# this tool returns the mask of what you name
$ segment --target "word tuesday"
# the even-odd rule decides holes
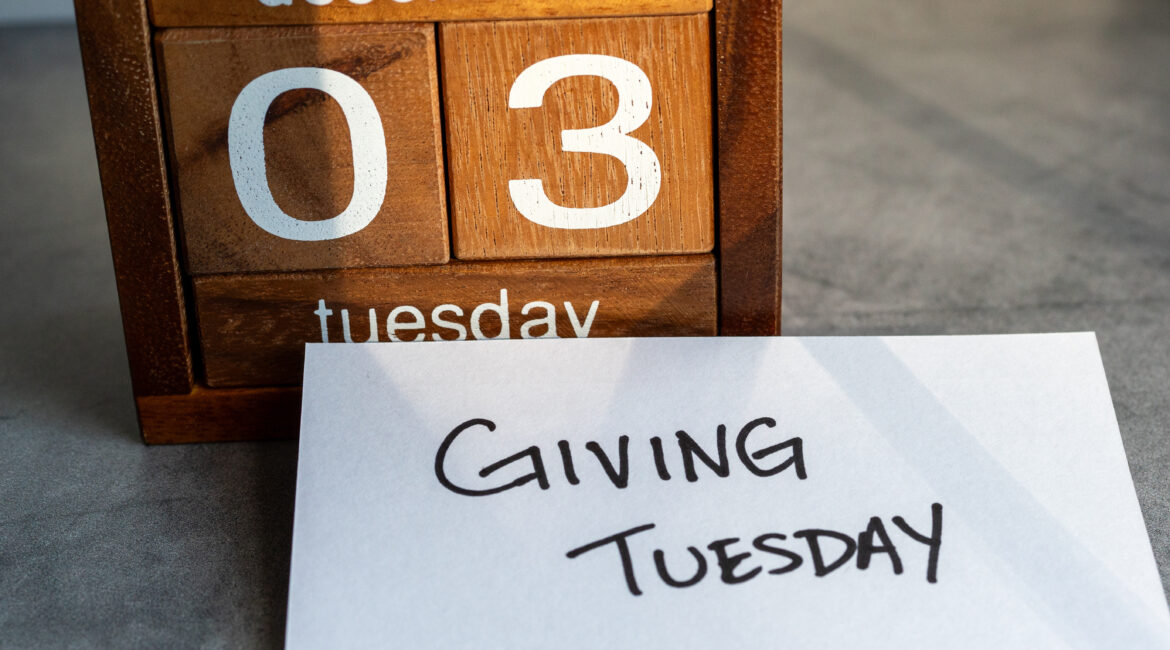
[[[733,537],[715,540],[705,547],[713,554],[714,562],[709,564],[705,554],[692,545],[687,547],[694,569],[680,571],[677,566],[669,569],[665,551],[658,549],[653,551],[652,558],[657,575],[666,586],[677,588],[696,586],[710,574],[718,574],[719,580],[728,585],[743,584],[763,575],[783,575],[796,571],[806,564],[804,556],[790,546],[805,547],[815,576],[821,578],[846,567],[855,556],[857,570],[868,570],[875,556],[885,556],[894,575],[901,575],[904,571],[902,558],[908,545],[918,549],[926,546],[927,556],[925,577],[928,583],[936,583],[942,540],[942,504],[934,503],[931,507],[931,519],[929,533],[917,529],[900,516],[892,517],[893,527],[888,527],[880,517],[871,517],[865,529],[856,534],[824,529],[802,529],[791,534],[792,540],[782,533],[768,533],[757,536],[749,542]],[[630,538],[655,528],[655,524],[649,523],[626,530],[569,551],[566,555],[570,560],[612,544],[618,552],[627,589],[634,596],[642,595]],[[900,531],[901,536],[891,536],[891,530]]]
[[[390,342],[413,342],[426,340],[425,329],[444,330],[431,333],[431,340],[467,340],[470,329],[471,336],[478,340],[512,338],[512,324],[507,289],[501,289],[499,303],[489,302],[476,306],[465,319],[465,311],[460,306],[452,304],[439,305],[430,311],[430,325],[423,311],[413,306],[406,305],[393,308],[385,318],[386,340]],[[525,304],[518,313],[526,319],[519,326],[519,334],[522,339],[546,338],[559,338],[557,322],[557,305],[544,301],[534,301]],[[576,338],[588,338],[601,302],[594,300],[583,314],[579,314],[571,302],[563,302],[564,312]],[[330,343],[330,320],[335,313],[322,298],[313,314],[319,318],[323,343]],[[376,309],[370,308],[368,312],[369,334],[363,342],[380,342],[380,321]],[[340,309],[340,317],[344,342],[355,343],[349,309]],[[491,314],[491,320],[499,321],[499,333],[492,335],[485,333],[484,317]]]

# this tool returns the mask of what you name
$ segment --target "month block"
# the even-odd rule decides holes
[[[702,12],[711,9],[711,0],[198,0],[150,0],[153,20],[158,26],[277,25],[322,23],[370,23],[394,21],[434,21],[634,15],[653,15]]]
[[[712,94],[708,16],[698,15],[577,20],[450,23],[439,25],[455,257],[463,259],[620,256],[710,252],[714,243]]]
[[[559,261],[455,263],[440,267],[201,277],[194,280],[194,296],[207,384],[213,387],[291,385],[301,381],[305,342],[349,343],[441,341],[502,338],[574,338],[628,336],[688,336],[715,335],[717,324],[715,266],[711,255]]]
[[[194,274],[305,270],[445,263],[449,256],[434,30],[432,25],[397,25],[165,30],[157,39],[171,155],[171,175],[177,186],[177,207],[187,271]]]

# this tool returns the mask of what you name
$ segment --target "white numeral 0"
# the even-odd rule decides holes
[[[605,206],[592,208],[574,208],[557,205],[549,199],[540,179],[510,180],[509,185],[510,196],[518,211],[529,220],[544,226],[561,229],[593,229],[614,226],[634,220],[643,214],[653,205],[661,189],[662,174],[658,157],[648,145],[627,135],[642,126],[651,116],[652,90],[649,78],[637,65],[623,59],[601,55],[565,55],[544,60],[525,69],[516,79],[510,91],[509,108],[540,108],[545,92],[558,81],[572,76],[599,76],[612,82],[618,91],[618,109],[612,120],[603,126],[562,132],[562,149],[568,152],[600,153],[615,157],[626,166],[628,181],[625,193],[615,202]]]
[[[320,68],[303,67],[278,70],[260,76],[247,85],[237,98],[231,112],[228,134],[229,159],[235,188],[246,213],[262,229],[281,238],[298,241],[321,241],[341,238],[362,230],[376,217],[385,199],[388,176],[386,144],[380,116],[372,98],[358,82],[342,73]],[[319,90],[333,97],[341,106],[350,130],[354,169],[353,195],[347,209],[333,218],[317,221],[305,221],[289,216],[276,203],[267,179],[264,143],[265,116],[272,102],[284,92],[303,88]]]

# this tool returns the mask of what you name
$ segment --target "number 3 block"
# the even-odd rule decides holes
[[[361,27],[197,29],[168,30],[158,37],[179,214],[188,272],[195,274],[302,270],[443,263],[449,259],[433,26],[408,24]]]
[[[607,256],[710,252],[714,243],[710,54],[707,15],[695,16],[444,24],[440,26],[455,257],[466,259]]]

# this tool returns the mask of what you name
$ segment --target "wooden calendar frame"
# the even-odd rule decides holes
[[[293,387],[211,389],[201,385],[194,331],[189,328],[191,286],[181,273],[172,194],[162,124],[158,77],[146,0],[74,0],[131,375],[142,435],[149,444],[295,437],[299,416],[300,388]],[[782,117],[781,94],[781,0],[715,0],[712,20],[716,158],[716,234],[719,334],[734,336],[780,334]]]

